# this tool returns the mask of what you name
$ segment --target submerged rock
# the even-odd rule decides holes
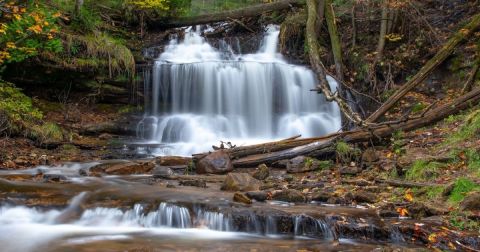
[[[233,201],[236,202],[238,202],[246,204],[252,204],[252,200],[249,197],[242,193],[238,192],[236,192],[233,197]]]
[[[247,173],[229,173],[226,177],[226,178],[221,188],[222,190],[231,191],[258,191],[262,183]]]
[[[330,161],[320,161],[316,159],[308,157],[303,156],[299,156],[289,160],[287,164],[287,172],[292,173],[296,173],[307,172],[316,170],[321,169],[328,168],[332,165]]]
[[[260,164],[262,165],[259,165],[253,175],[254,178],[260,180],[264,180],[268,177],[270,173],[269,168],[264,164]]]
[[[199,174],[222,174],[233,171],[233,166],[232,162],[228,153],[222,150],[220,150],[209,154],[201,159],[196,165],[196,172]]]
[[[305,196],[300,192],[296,190],[289,189],[285,189],[287,190],[278,191],[273,194],[272,199],[275,200],[287,202],[295,202],[299,203],[307,201],[306,200]]]

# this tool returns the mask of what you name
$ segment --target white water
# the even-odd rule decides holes
[[[299,134],[303,137],[317,136],[337,131],[341,128],[340,112],[336,104],[326,102],[322,96],[310,91],[317,84],[313,72],[305,67],[288,64],[277,51],[279,30],[277,26],[269,26],[258,52],[254,54],[242,55],[235,54],[227,45],[222,51],[216,49],[206,42],[197,31],[187,30],[184,41],[172,40],[155,62],[151,75],[151,90],[146,93],[149,101],[146,109],[148,114],[139,125],[139,131],[144,138],[152,143],[166,143],[169,147],[158,150],[158,155],[186,155],[209,150],[221,141],[230,142],[238,146],[294,136]],[[332,90],[336,90],[337,84],[330,76],[328,79]]]

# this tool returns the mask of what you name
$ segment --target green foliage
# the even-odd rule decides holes
[[[23,94],[20,90],[10,83],[4,82],[0,80],[0,111],[6,115],[8,124],[7,128],[11,131],[16,132],[22,128],[24,124],[31,124],[41,120],[43,116],[41,112],[37,109],[33,107],[31,99]]]
[[[404,132],[402,131],[396,131],[392,134],[392,138],[391,139],[393,152],[397,155],[401,155],[405,153],[404,142]]]
[[[168,1],[166,0],[128,0],[127,3],[131,5],[135,6],[135,8],[145,10],[151,9],[162,10],[168,10],[169,8]]]
[[[336,145],[336,154],[339,161],[343,163],[347,163],[353,161],[357,161],[361,153],[360,149],[359,149],[354,146],[342,141],[338,141]]]
[[[58,142],[63,140],[63,132],[61,128],[56,124],[51,122],[46,122],[46,123],[39,125],[34,125],[29,133],[30,133],[29,137],[33,139],[34,139],[40,143],[53,142]]]
[[[52,52],[57,53],[63,50],[61,41],[57,36],[59,28],[56,24],[59,13],[55,13],[39,5],[33,5],[28,7],[24,7],[13,4],[8,6],[10,13],[4,15],[2,19],[7,22],[0,24],[0,65],[16,62],[20,62],[30,57],[36,56],[43,52]]]
[[[467,178],[459,178],[455,181],[454,186],[449,198],[449,201],[456,204],[460,203],[464,199],[466,194],[472,191],[479,191],[480,189],[480,185]]]
[[[457,211],[451,211],[449,215],[449,220],[450,224],[458,229],[465,231],[473,231],[480,232],[480,222],[470,219],[465,216],[463,212]]]
[[[431,200],[436,199],[440,197],[444,191],[444,187],[442,186],[429,186],[431,187],[427,187],[425,190],[427,198]]]
[[[426,105],[424,103],[420,102],[416,103],[412,108],[412,113],[416,113],[420,112],[426,108]]]
[[[445,167],[445,164],[440,163],[436,162],[429,162],[422,160],[416,160],[413,164],[407,171],[405,175],[408,180],[426,181],[427,180],[436,179],[438,176],[438,170],[441,168]]]

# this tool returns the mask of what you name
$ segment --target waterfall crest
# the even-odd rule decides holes
[[[318,136],[338,131],[341,127],[340,113],[337,104],[326,102],[323,96],[311,91],[315,87],[316,79],[312,71],[305,67],[288,64],[277,51],[279,31],[278,26],[269,26],[258,52],[254,54],[235,54],[228,45],[222,50],[215,49],[202,38],[199,33],[188,28],[183,41],[172,40],[155,62],[151,75],[151,86],[147,93],[149,102],[146,106],[146,116],[138,126],[143,138],[153,143],[164,143],[168,146],[159,150],[158,155],[186,155],[211,150],[211,145],[218,145],[220,140],[229,141],[237,145],[251,144],[299,135],[306,137]],[[337,88],[337,84],[332,78],[327,77],[333,91]]]

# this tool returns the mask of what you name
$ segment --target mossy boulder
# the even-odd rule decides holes
[[[312,158],[304,156],[299,156],[289,160],[287,164],[287,172],[290,173],[299,173],[312,171],[330,168],[333,164],[329,161],[322,161]]]

